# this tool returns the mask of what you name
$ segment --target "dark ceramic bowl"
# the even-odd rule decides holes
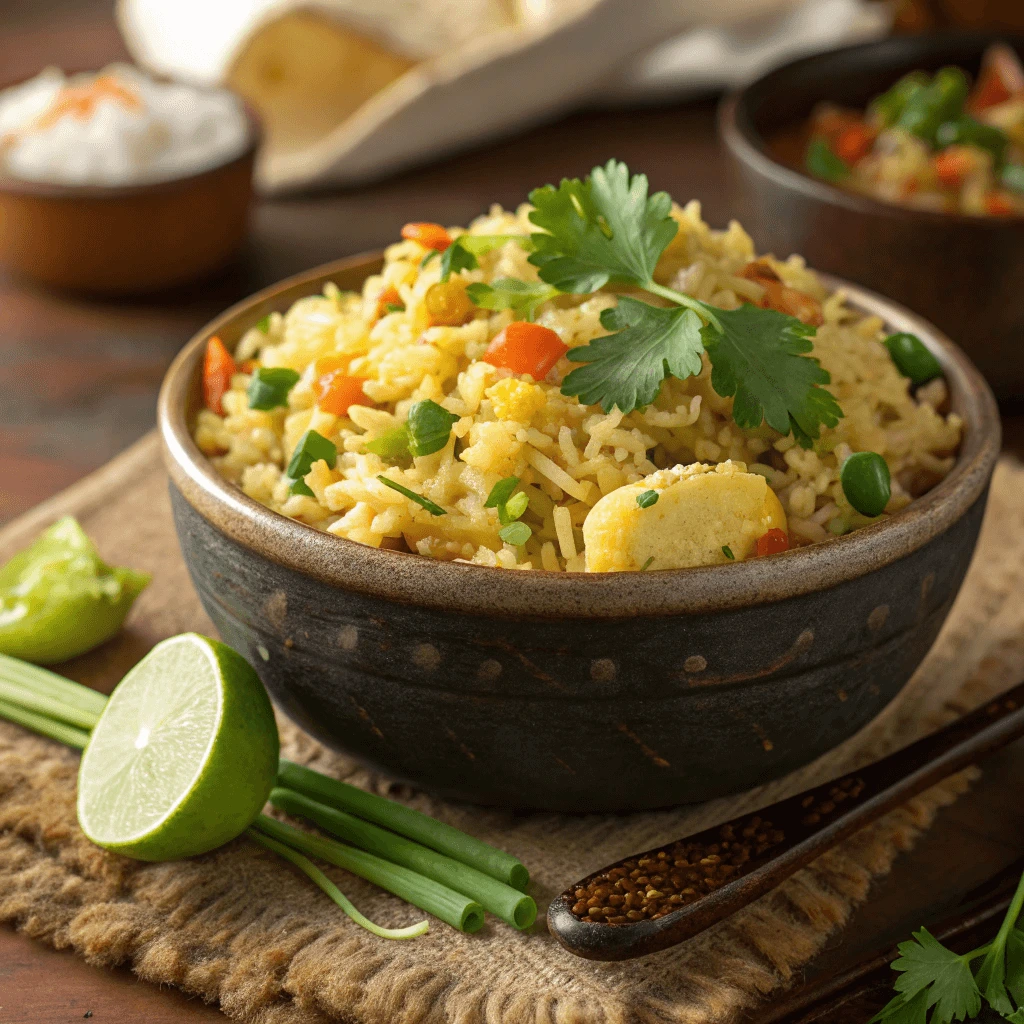
[[[779,256],[801,253],[812,266],[856,282],[901,302],[935,323],[967,351],[1001,399],[1024,398],[1024,363],[1019,354],[1024,336],[1024,219],[965,216],[912,210],[853,194],[800,171],[799,127],[822,99],[860,108],[908,71],[954,64],[976,74],[983,49],[997,38],[1008,42],[1024,55],[1024,38],[995,33],[907,36],[844,48],[795,61],[768,74],[724,101],[720,111],[720,130],[743,192],[743,218],[759,249]]]
[[[704,800],[753,787],[806,763],[849,737],[878,714],[905,684],[931,645],[954,599],[974,549],[1001,437],[996,408],[989,389],[965,356],[919,317],[852,286],[852,303],[920,336],[941,361],[967,433],[954,470],[932,491],[889,520],[826,544],[733,565],[685,570],[597,574],[518,572],[438,561],[339,539],[272,512],[221,479],[190,437],[199,402],[203,347],[213,333],[231,345],[256,321],[333,281],[342,289],[356,289],[381,260],[356,258],[320,268],[246,299],[202,330],[178,356],[164,380],[158,412],[179,539],[197,591],[223,638],[251,661],[281,708],[311,734],[398,779],[473,802],[564,811],[623,811]]]

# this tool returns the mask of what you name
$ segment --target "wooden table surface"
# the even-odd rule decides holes
[[[654,185],[681,199],[700,198],[709,222],[720,225],[741,211],[723,175],[724,161],[715,136],[712,102],[637,111],[581,113],[515,138],[373,186],[336,194],[262,203],[255,212],[251,240],[235,267],[216,281],[175,294],[131,302],[109,303],[55,295],[0,277],[0,522],[4,522],[99,466],[153,426],[157,386],[174,353],[202,323],[236,299],[288,275],[337,257],[375,248],[391,240],[408,219],[463,224],[495,201],[514,206],[536,184],[582,173],[613,155],[648,173]],[[851,923],[807,971],[805,977],[855,961],[954,906],[961,895],[1024,853],[1024,804],[1008,797],[1024,788],[1024,749],[1017,747],[994,757],[974,794],[946,810],[915,851],[903,857]],[[0,1024],[58,1024],[90,1017],[97,1024],[168,1024],[223,1019],[216,1008],[137,982],[128,971],[103,971],[0,927]],[[61,18],[52,17],[57,0],[34,0],[0,7],[0,72],[8,82],[34,73],[49,63],[92,68],[124,54],[105,3],[83,0],[60,4]],[[1005,419],[1008,445],[1024,452],[1024,415]]]

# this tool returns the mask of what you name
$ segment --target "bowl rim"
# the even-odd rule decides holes
[[[719,104],[717,121],[720,134],[733,155],[776,184],[828,205],[841,207],[853,213],[915,221],[935,225],[957,225],[983,230],[1018,230],[1024,227],[1024,215],[997,217],[914,209],[846,190],[776,160],[766,149],[766,141],[755,128],[748,107],[752,96],[771,88],[794,72],[813,65],[829,66],[832,62],[849,54],[909,48],[925,51],[945,45],[956,45],[968,49],[974,46],[999,41],[1011,41],[1024,53],[1024,33],[978,30],[970,32],[944,31],[892,37],[843,46],[801,57],[774,68],[745,85],[726,94]],[[902,71],[913,70],[900,64]]]
[[[297,294],[315,294],[339,274],[368,276],[380,268],[381,254],[371,253],[341,259],[298,274],[238,302],[199,330],[173,360],[160,390],[157,415],[164,460],[172,483],[190,506],[217,531],[264,558],[334,588],[449,612],[526,617],[612,618],[700,613],[766,604],[832,587],[901,560],[949,529],[983,497],[1000,451],[1000,423],[995,399],[981,374],[954,344],[927,321],[894,302],[829,275],[819,275],[826,287],[844,289],[852,306],[882,316],[890,330],[916,333],[939,359],[949,384],[952,405],[965,421],[965,435],[953,469],[934,488],[888,519],[833,540],[764,558],[711,567],[616,573],[519,572],[463,563],[438,561],[411,553],[374,548],[309,527],[265,507],[222,478],[194,443],[186,418],[186,407],[208,338],[216,334],[234,339],[239,321],[248,326],[271,309],[289,306]]]

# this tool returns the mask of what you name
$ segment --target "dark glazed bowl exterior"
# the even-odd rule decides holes
[[[214,332],[231,345],[257,320],[330,282],[356,289],[380,260],[357,258],[315,270],[244,301],[200,332],[174,361],[160,394],[159,415],[179,540],[201,600],[225,640],[250,660],[283,710],[312,734],[390,775],[448,796],[482,803],[575,812],[636,810],[704,800],[755,786],[804,764],[843,741],[876,716],[907,681],[936,637],[971,559],[1000,442],[998,416],[991,393],[969,361],[933,328],[906,311],[857,288],[848,289],[855,305],[884,316],[894,329],[917,332],[941,360],[967,434],[955,468],[935,489],[890,520],[828,543],[738,564],[702,569],[600,574],[517,572],[436,561],[339,539],[273,513],[222,480],[191,440],[203,347]]]
[[[985,47],[995,40],[1005,40],[1024,55],[1024,37],[995,33],[905,36],[841,49],[798,60],[775,70],[722,102],[719,127],[743,192],[743,220],[760,251],[770,251],[781,257],[800,252],[814,268],[842,276],[890,297],[923,315],[963,346],[1001,399],[1024,398],[1024,362],[1018,357],[1024,333],[1024,218],[990,218],[916,211],[853,194],[785,165],[770,152],[772,139],[803,121],[820,100],[860,107],[908,71],[954,64],[975,74]]]

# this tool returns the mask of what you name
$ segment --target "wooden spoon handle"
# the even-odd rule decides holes
[[[686,940],[756,899],[827,850],[912,797],[1024,735],[1024,683],[953,723],[862,769],[723,824],[612,864],[572,885],[553,901],[548,910],[549,929],[570,952],[594,960],[623,960],[649,954]],[[632,884],[630,898],[643,919],[612,924],[605,923],[608,916],[619,916],[626,906],[585,910],[583,904],[603,901],[595,890],[613,894],[627,892],[615,883]],[[644,896],[653,889],[648,881],[634,882],[656,874],[665,879],[651,899]]]

